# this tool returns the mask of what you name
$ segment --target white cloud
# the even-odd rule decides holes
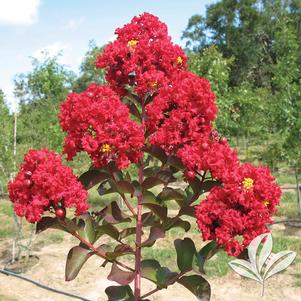
[[[58,41],[57,41],[53,43],[45,46],[33,52],[32,57],[33,57],[39,60],[43,59],[45,56],[46,55],[47,55],[51,57],[63,54],[63,51],[67,49],[68,47],[68,45],[62,42]],[[62,55],[59,59],[61,63],[66,63]]]
[[[64,29],[71,30],[77,29],[78,28],[84,23],[85,19],[84,17],[79,17],[81,18],[77,19],[72,18],[68,20],[64,27]]]
[[[38,13],[38,9],[41,2],[40,0],[0,0],[0,24],[23,25],[29,25],[37,21]]]

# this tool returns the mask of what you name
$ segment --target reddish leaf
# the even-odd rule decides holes
[[[120,269],[116,263],[114,263],[113,262],[111,271],[107,278],[109,280],[117,282],[117,283],[122,285],[126,285],[130,283],[134,280],[135,276],[135,273],[133,272],[125,271]]]
[[[153,245],[156,241],[156,240],[160,238],[164,238],[165,237],[165,233],[163,229],[157,227],[153,227],[150,229],[150,233],[148,239],[141,244],[142,247],[149,247]]]
[[[91,188],[102,181],[106,179],[110,178],[110,175],[104,172],[101,172],[97,170],[91,169],[84,173],[79,177],[79,180],[86,189],[90,189]]]

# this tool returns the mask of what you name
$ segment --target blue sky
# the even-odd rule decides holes
[[[29,71],[31,67],[31,57],[40,58],[44,49],[53,56],[62,51],[60,62],[70,67],[73,71],[77,72],[83,56],[88,48],[89,40],[95,40],[98,45],[102,45],[114,38],[114,29],[130,21],[132,17],[145,11],[155,14],[168,25],[169,33],[172,37],[174,42],[183,45],[180,37],[187,24],[189,17],[197,13],[204,14],[206,6],[214,2],[214,0],[148,0],[122,0],[110,0],[106,1],[100,0],[9,0],[0,0],[0,88],[5,92],[7,101],[12,108],[16,108],[16,101],[13,96],[13,79],[15,74]]]

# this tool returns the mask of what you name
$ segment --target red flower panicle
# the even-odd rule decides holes
[[[129,118],[129,111],[125,104],[121,102],[117,94],[109,86],[99,86],[92,84],[87,90],[81,93],[70,93],[61,107],[61,111],[59,115],[61,125],[66,134],[64,150],[70,161],[79,151],[86,151],[90,156],[95,167],[101,167],[112,161],[116,161],[117,168],[125,168],[132,162],[137,162],[142,155],[141,149],[144,144],[143,128]]]
[[[211,136],[208,138],[203,138],[191,144],[184,145],[183,147],[178,150],[177,155],[181,160],[188,170],[191,170],[197,172],[203,171],[204,172],[210,172],[211,176],[219,181],[225,182],[230,181],[234,181],[237,179],[237,175],[233,171],[238,169],[239,165],[239,160],[237,156],[237,151],[230,148],[227,142],[220,141],[220,139],[216,140]]]
[[[112,88],[121,95],[126,95],[125,85],[134,86],[134,90],[142,97],[148,92],[152,93],[156,91],[173,76],[179,70],[187,69],[187,58],[182,49],[177,45],[172,44],[171,39],[168,35],[166,24],[160,22],[157,17],[148,13],[134,17],[131,22],[116,30],[117,39],[106,47],[103,54],[98,56],[96,63],[96,68],[105,68],[107,72],[106,77]]]
[[[223,246],[229,255],[236,256],[240,254],[249,244],[255,237],[268,231],[266,224],[272,222],[271,216],[276,210],[281,195],[281,191],[278,185],[274,183],[274,179],[266,167],[256,167],[249,164],[244,164],[232,172],[235,180],[224,183],[223,187],[216,187],[212,189],[206,199],[199,204],[196,208],[197,225],[202,232],[203,240],[216,240],[219,245]]]
[[[166,153],[174,153],[185,145],[189,145],[199,140],[207,137],[211,131],[212,127],[212,121],[216,118],[217,108],[215,102],[215,97],[210,88],[210,84],[208,80],[199,77],[188,71],[183,71],[178,73],[174,77],[171,85],[162,87],[158,95],[154,97],[153,101],[146,106],[146,114],[147,118],[146,125],[151,134],[149,139],[149,143],[162,147]]]
[[[31,150],[24,156],[24,160],[20,167],[19,172],[13,181],[9,182],[8,187],[10,199],[14,204],[14,210],[18,216],[25,216],[28,221],[32,223],[39,221],[43,213],[51,208],[55,208],[59,207],[66,208],[75,207],[77,215],[84,213],[90,207],[86,201],[87,197],[87,192],[68,166],[63,166],[61,157],[53,152],[44,149],[40,151],[36,150]]]

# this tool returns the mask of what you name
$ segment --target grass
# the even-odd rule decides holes
[[[13,212],[11,203],[7,201],[0,199],[0,213],[1,213],[9,217],[12,217],[13,216]]]
[[[296,273],[292,275],[296,278],[295,279],[294,286],[300,287],[301,285],[301,271],[300,273]]]
[[[284,192],[280,201],[280,206],[278,207],[278,211],[276,214],[276,216],[284,216],[288,218],[294,218],[298,216],[298,208],[297,204],[296,193],[294,192]]]
[[[47,243],[52,244],[57,244],[63,242],[64,238],[64,234],[61,232],[55,231],[57,232],[52,231],[47,234]]]
[[[1,295],[0,296],[0,301],[16,301],[18,300],[10,297],[9,297]]]
[[[296,185],[296,182],[295,177],[296,176],[285,173],[278,173],[280,172],[272,174],[276,177],[276,179],[277,183],[281,185],[288,184]]]

